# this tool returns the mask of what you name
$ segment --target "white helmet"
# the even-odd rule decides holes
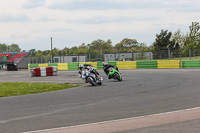
[[[79,68],[83,68],[83,64],[81,64],[80,63]]]

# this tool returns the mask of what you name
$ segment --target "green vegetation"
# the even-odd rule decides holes
[[[30,94],[40,93],[54,91],[66,89],[82,86],[83,85],[78,84],[62,83],[42,83],[20,82],[1,82],[0,85],[0,97],[16,96]]]
[[[4,44],[0,44],[0,53],[3,52],[21,52],[21,48],[17,45],[19,44],[14,44],[8,45]]]

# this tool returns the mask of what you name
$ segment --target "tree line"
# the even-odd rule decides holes
[[[155,41],[149,46],[146,45],[148,44],[138,42],[136,39],[125,38],[115,45],[113,47],[112,42],[110,39],[106,40],[99,39],[95,40],[88,44],[83,43],[79,46],[75,46],[70,48],[66,47],[62,49],[55,48],[52,50],[46,50],[42,51],[40,50],[30,49],[30,54],[34,56],[43,56],[50,57],[52,53],[53,56],[60,55],[58,56],[67,55],[85,55],[89,53],[93,55],[101,55],[105,53],[113,53],[132,52],[132,51],[136,52],[140,52],[151,51],[156,55],[160,51],[164,50],[162,51],[168,52],[165,50],[169,49],[174,52],[188,55],[188,51],[189,47],[192,50],[200,51],[200,26],[199,22],[192,22],[192,23],[189,27],[189,31],[188,33],[184,33],[179,29],[175,32],[173,33],[170,31],[162,29],[160,33],[156,35]],[[16,44],[7,45],[5,44],[0,44],[0,52],[23,52],[20,47]],[[157,58],[156,56],[153,58]]]

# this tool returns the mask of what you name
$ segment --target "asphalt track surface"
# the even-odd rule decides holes
[[[104,78],[103,85],[94,87],[90,85],[88,85],[71,89],[38,94],[0,98],[0,133],[8,133],[25,132],[43,130],[62,127],[76,127],[76,125],[90,125],[90,123],[96,123],[109,121],[130,118],[137,118],[174,111],[200,107],[200,69],[142,69],[138,70],[119,70],[122,74],[123,80],[121,83],[114,80],[108,80],[102,70],[100,73]],[[0,71],[0,81],[3,82],[59,82],[84,83],[79,78],[76,71],[59,71],[58,76],[48,77],[30,77],[27,71],[10,72]],[[190,120],[190,119],[157,125],[152,125],[145,127],[124,130],[122,131],[117,131],[114,133],[144,133],[146,132],[151,133],[162,132],[166,133],[177,132],[200,132],[200,118],[196,117]],[[200,115],[198,111],[193,114]]]

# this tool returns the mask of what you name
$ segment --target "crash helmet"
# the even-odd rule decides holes
[[[109,64],[107,62],[103,62],[103,66],[107,66]]]
[[[91,65],[91,67],[94,71],[95,70],[95,66]]]
[[[83,68],[83,64],[81,64],[80,63],[79,68]]]
[[[87,67],[89,71],[93,71],[93,67],[92,66],[88,66],[90,67]]]

